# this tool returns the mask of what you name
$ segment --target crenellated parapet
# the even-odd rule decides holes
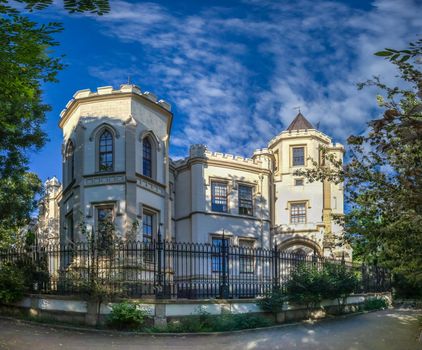
[[[283,131],[269,141],[268,147],[270,147],[270,148],[275,144],[282,139],[289,139],[307,137],[315,137],[319,139],[325,143],[329,145],[332,145],[332,139],[328,136],[322,132],[316,129],[302,129],[298,130],[287,130]]]
[[[258,165],[261,163],[258,161],[253,160],[255,159],[240,156],[236,156],[232,154],[217,152],[212,152],[207,150],[205,153],[206,158],[214,160],[229,161],[252,165]]]
[[[272,151],[267,149],[267,148],[256,150],[252,158],[244,157],[226,153],[209,151],[205,145],[201,144],[194,144],[190,146],[189,155],[188,157],[172,161],[172,165],[176,168],[182,167],[186,165],[193,160],[202,159],[206,161],[222,162],[226,163],[230,163],[236,165],[249,166],[253,168],[261,168],[268,169],[269,157],[272,153]]]
[[[189,153],[189,157],[192,158],[198,157],[201,158],[206,158],[207,146],[203,144],[194,144],[190,146]]]
[[[71,107],[77,102],[83,100],[91,98],[106,96],[114,97],[125,94],[133,94],[141,97],[146,99],[163,108],[169,112],[171,112],[171,105],[163,99],[158,99],[156,95],[148,91],[142,92],[139,86],[131,84],[122,84],[119,89],[115,89],[111,86],[98,87],[96,91],[92,91],[88,89],[79,90],[74,94],[72,99],[68,101],[65,108],[60,112],[60,117],[63,118]]]

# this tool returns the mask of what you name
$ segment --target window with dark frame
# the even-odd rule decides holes
[[[275,171],[279,170],[279,152],[277,149],[274,153],[274,169]]]
[[[229,238],[223,238],[225,239],[218,237],[213,237],[212,240],[212,246],[211,267],[211,271],[214,272],[223,272],[223,252],[222,247],[224,241],[224,243],[226,248],[228,249],[229,242]],[[225,262],[225,269],[227,273],[228,271],[228,266],[227,255],[224,256]]]
[[[144,211],[143,214],[142,222],[143,228],[143,235],[144,251],[145,249],[144,256],[145,262],[151,263],[154,259],[154,248],[152,245],[153,238],[154,236],[154,214],[150,213],[151,212]]]
[[[306,223],[306,203],[304,202],[302,203],[291,203],[290,206],[290,220],[291,224],[297,224]]]
[[[99,171],[113,171],[113,137],[110,131],[104,130],[99,139],[99,145],[98,143],[99,151]]]
[[[295,186],[303,186],[304,184],[304,179],[295,179]]]
[[[113,223],[113,219],[114,205],[102,205],[95,208],[97,212],[96,222],[97,227],[96,236],[96,243],[99,253],[103,254],[107,254],[111,253],[112,249],[114,230]]]
[[[211,184],[211,189],[212,205],[211,207],[212,211],[219,212],[227,212],[227,193],[228,195],[227,187],[227,183],[223,182],[212,181]]]
[[[239,212],[240,215],[247,215],[252,216],[253,214],[253,190],[252,186],[242,185],[238,184],[238,189]]]
[[[143,234],[144,240],[147,239],[145,240],[151,241],[153,236],[153,214],[148,213],[144,212],[143,217],[143,221],[142,219],[143,225]]]
[[[146,136],[143,140],[143,175],[151,178],[152,176],[152,146],[150,141]]]
[[[305,165],[305,151],[304,147],[293,147],[292,152],[293,159],[292,164],[294,166],[301,166]]]
[[[239,272],[242,273],[254,273],[255,260],[254,257],[254,244],[255,244],[254,240],[250,239],[239,239]]]
[[[113,218],[112,216],[113,212],[113,207],[111,206],[102,206],[97,208],[97,217],[98,223],[100,223],[111,222]]]

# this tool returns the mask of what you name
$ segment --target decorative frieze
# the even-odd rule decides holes
[[[106,184],[120,184],[125,182],[125,176],[123,175],[97,175],[99,176],[94,176],[86,178],[85,179],[84,184],[85,182],[85,186],[94,186]]]
[[[148,180],[145,178],[138,178],[137,183],[138,186],[144,189],[152,192],[159,195],[164,197],[165,195],[165,188],[153,182]]]

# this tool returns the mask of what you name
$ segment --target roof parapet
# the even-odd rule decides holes
[[[165,109],[171,113],[171,104],[166,101],[162,99],[158,100],[157,96],[150,92],[146,92],[142,93],[141,88],[137,86],[132,84],[122,84],[119,89],[115,90],[112,86],[108,86],[98,87],[96,92],[93,92],[89,89],[85,89],[76,91],[72,99],[68,101],[65,108],[61,111],[60,115],[61,119],[65,114],[74,101],[90,97],[111,95],[125,93],[133,93],[141,96],[149,100]]]
[[[106,86],[102,87],[98,87],[97,89],[97,93],[98,95],[102,95],[111,94],[113,91],[113,87],[111,86]]]
[[[189,155],[188,157],[174,161],[173,160],[173,164],[176,168],[184,165],[188,163],[190,159],[195,158],[202,158],[212,160],[228,161],[232,162],[258,166],[258,167],[262,165],[262,161],[258,159],[253,158],[249,158],[226,153],[209,151],[205,145],[201,144],[194,144],[190,146]],[[266,153],[272,152],[266,149]]]
[[[205,152],[206,154],[207,149],[206,145],[202,144],[194,144],[190,146],[189,153],[189,157],[192,158],[198,157],[203,158],[205,157]]]
[[[306,137],[317,136],[322,139],[328,143],[331,143],[332,141],[331,137],[328,136],[322,132],[316,129],[302,129],[300,130],[290,130],[292,131],[287,130],[283,131],[269,141],[268,146],[269,147],[281,139],[285,139],[297,137]]]
[[[154,94],[148,91],[146,91],[142,94],[150,100],[154,102],[157,102],[157,96]]]

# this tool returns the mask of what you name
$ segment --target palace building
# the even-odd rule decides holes
[[[59,125],[63,132],[63,168],[62,185],[54,178],[46,182],[46,196],[42,202],[39,223],[39,240],[59,239],[62,244],[86,239],[81,232],[81,223],[94,234],[101,221],[111,217],[116,228],[116,232],[122,239],[153,240],[160,233],[166,240],[218,244],[224,238],[234,245],[267,248],[277,247],[281,250],[306,254],[316,253],[321,256],[351,258],[351,250],[341,244],[343,231],[332,219],[332,214],[343,214],[343,187],[329,182],[308,182],[306,178],[295,175],[295,170],[313,167],[312,160],[320,160],[320,145],[341,160],[345,148],[317,129],[299,112],[287,129],[272,138],[266,147],[257,150],[248,158],[210,151],[205,145],[191,145],[187,158],[174,161],[169,156],[173,115],[170,104],[157,98],[153,93],[141,91],[138,86],[126,84],[115,90],[110,86],[98,88],[96,92],[85,90],[77,91],[61,113]]]

